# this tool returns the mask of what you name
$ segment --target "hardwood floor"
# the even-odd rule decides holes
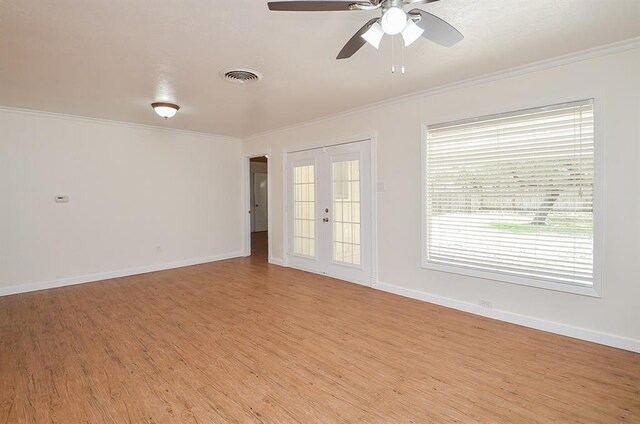
[[[268,234],[267,230],[262,232],[257,232],[251,233],[251,256],[255,259],[261,260],[268,261]]]
[[[245,422],[414,422],[419,423],[640,422],[640,355],[507,324],[303,272],[269,265],[259,248],[256,256],[142,275],[0,298],[0,423],[200,423]]]

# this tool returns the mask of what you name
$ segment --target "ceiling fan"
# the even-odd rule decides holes
[[[337,59],[344,59],[349,58],[354,54],[367,42],[377,49],[382,39],[385,34],[392,35],[401,34],[405,46],[410,45],[421,36],[446,47],[450,47],[462,40],[463,36],[457,29],[437,16],[417,8],[412,9],[408,13],[404,11],[404,5],[431,3],[440,0],[371,0],[361,1],[300,0],[296,1],[276,1],[268,2],[268,6],[271,11],[299,11],[303,12],[320,11],[336,11],[381,10],[381,17],[371,19],[353,35],[338,54]]]

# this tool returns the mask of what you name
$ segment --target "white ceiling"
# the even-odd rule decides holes
[[[388,36],[378,52],[367,44],[349,60],[335,61],[338,51],[357,29],[380,12],[269,12],[265,0],[0,0],[0,105],[140,123],[232,136],[244,136],[331,114],[370,103],[523,64],[640,36],[640,0],[443,0],[420,7],[449,21],[465,35],[465,40],[448,50],[422,38],[404,51],[407,74],[390,74],[391,52]],[[218,77],[221,70],[231,67],[254,67],[265,75],[262,82],[251,84],[231,84]],[[175,101],[182,107],[177,116],[165,122],[151,111],[151,101]]]

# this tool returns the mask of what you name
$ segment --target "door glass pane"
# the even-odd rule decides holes
[[[304,256],[315,257],[315,170],[315,165],[294,166],[294,244],[293,248],[294,254]]]
[[[357,265],[361,265],[360,249],[360,160],[350,160],[348,161],[338,161],[332,163],[333,206],[333,262]]]

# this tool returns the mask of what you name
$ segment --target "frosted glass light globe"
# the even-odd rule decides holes
[[[378,22],[375,22],[365,33],[361,35],[362,38],[378,50],[381,41],[385,33]]]
[[[404,42],[405,47],[408,46],[418,39],[425,31],[417,25],[410,19],[408,19],[405,27],[402,31],[402,35]]]
[[[173,117],[176,113],[176,109],[169,107],[164,106],[160,106],[155,108],[156,113],[160,116],[164,118],[169,118]]]
[[[166,119],[174,116],[179,109],[178,105],[172,103],[160,102],[156,102],[151,104],[155,112],[160,116]]]
[[[401,32],[405,28],[407,21],[407,16],[405,12],[400,8],[395,6],[390,8],[386,11],[382,17],[381,22],[381,26],[385,33],[391,35],[395,35]]]

